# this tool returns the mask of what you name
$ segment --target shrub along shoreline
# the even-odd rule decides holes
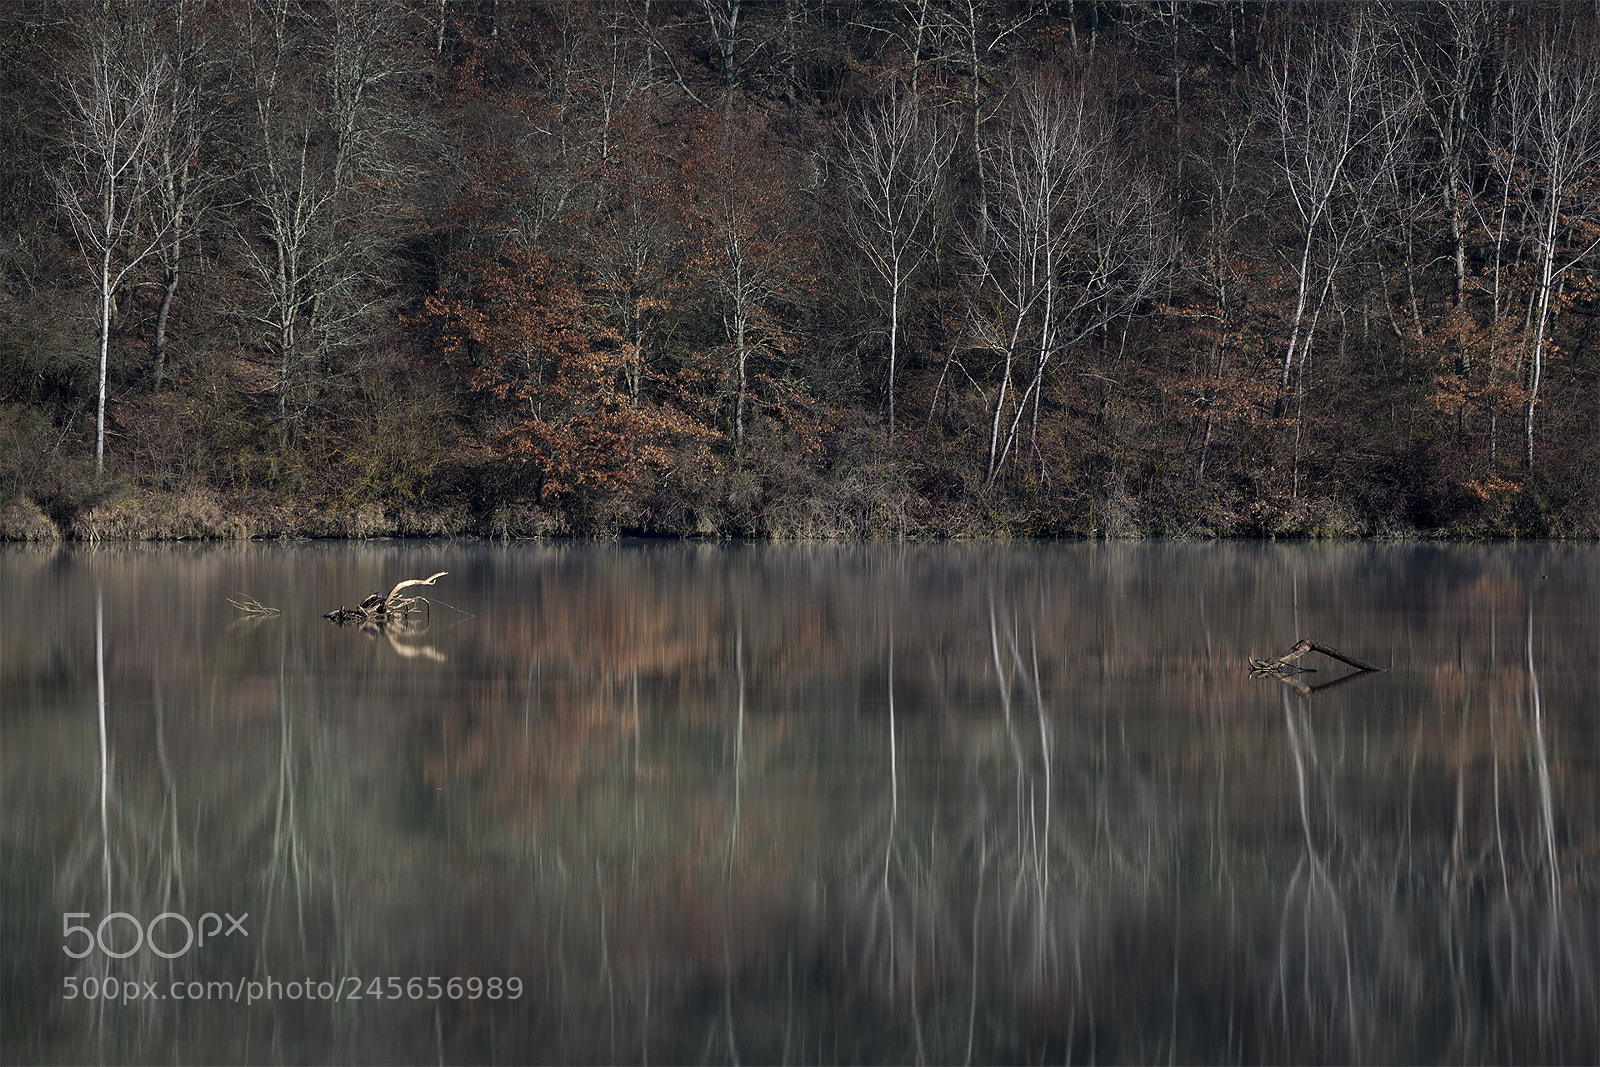
[[[622,506],[576,515],[523,502],[476,508],[366,502],[354,505],[320,504],[291,496],[229,495],[207,487],[167,490],[123,487],[76,508],[20,496],[0,504],[0,542],[51,542],[342,539],[413,537],[521,538],[554,537],[608,539],[633,536],[690,539],[731,537],[789,541],[820,540],[889,540],[1134,539],[1164,537],[1201,540],[1246,539],[1426,540],[1545,539],[1595,540],[1596,531],[1581,523],[1549,523],[1527,530],[1511,523],[1419,529],[1363,520],[1349,504],[1339,501],[1303,501],[1292,512],[1208,522],[1204,518],[1173,516],[1177,521],[1150,522],[1132,502],[1070,511],[994,506],[979,508],[964,500],[939,506],[918,499],[901,508],[830,507],[820,499],[774,501],[753,521],[714,510],[678,513],[671,524]]]

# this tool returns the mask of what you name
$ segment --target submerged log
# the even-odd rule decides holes
[[[359,608],[352,609],[342,606],[338,609],[323,614],[322,618],[340,625],[354,624],[367,621],[368,617],[364,611]]]
[[[402,590],[424,586],[431,586],[449,572],[439,572],[425,579],[408,579],[397,583],[386,596],[374,593],[367,598],[356,608],[341,607],[336,610],[324,614],[323,618],[341,625],[382,620],[403,615],[411,610],[419,600],[426,604],[426,599],[419,596],[400,596]]]
[[[1268,660],[1250,659],[1251,673],[1288,673],[1294,671],[1311,671],[1315,669],[1296,667],[1295,662],[1308,653],[1314,651],[1344,663],[1362,672],[1374,672],[1386,670],[1364,662],[1327,645],[1307,639],[1301,639],[1290,649],[1280,656]]]

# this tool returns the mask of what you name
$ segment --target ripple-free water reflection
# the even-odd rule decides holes
[[[1595,607],[1600,553],[1592,548],[1195,545],[763,547],[399,543],[0,552],[0,752],[4,759],[5,1057],[11,1061],[883,1061],[1592,1061],[1599,1055]],[[338,627],[320,617],[335,605],[441,570],[419,624]],[[1305,637],[1382,671],[1251,677],[1249,666]]]

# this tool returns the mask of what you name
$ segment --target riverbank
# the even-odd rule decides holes
[[[178,492],[125,491],[89,507],[54,518],[33,500],[22,498],[0,507],[0,540],[25,542],[121,540],[142,541],[275,539],[280,538],[359,538],[410,536],[536,536],[569,533],[560,517],[532,508],[497,513],[484,522],[458,511],[418,508],[388,508],[372,502],[349,508],[328,508],[287,500],[237,500],[203,487]]]
[[[52,514],[45,504],[23,495],[0,504],[0,542],[351,539],[398,537],[590,537],[644,536],[688,539],[726,536],[778,540],[1001,540],[1043,538],[1126,540],[1156,537],[1195,539],[1469,540],[1535,538],[1589,540],[1597,534],[1579,524],[1534,530],[1503,523],[1423,529],[1364,520],[1352,506],[1336,501],[1301,501],[1291,509],[1229,515],[1187,515],[1174,511],[1155,521],[1135,502],[1086,507],[1080,511],[1006,508],[1006,500],[977,507],[966,501],[936,505],[920,499],[889,507],[850,506],[833,499],[793,499],[775,503],[756,516],[732,522],[714,510],[677,512],[669,523],[622,506],[581,517],[531,504],[502,504],[479,510],[461,506],[399,505],[370,501],[347,507],[290,496],[232,495],[207,487],[169,491],[123,487],[77,507],[57,505]]]

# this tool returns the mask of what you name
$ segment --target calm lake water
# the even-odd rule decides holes
[[[75,1062],[1587,1062],[1600,1057],[1600,548],[1563,546],[1190,545],[835,546],[372,542],[366,544],[0,549],[0,946],[0,1061]],[[321,614],[440,570],[427,613],[384,632],[332,625]],[[1364,675],[1313,652],[1290,679],[1251,676],[1249,658],[1278,655],[1304,636],[1388,669]]]

